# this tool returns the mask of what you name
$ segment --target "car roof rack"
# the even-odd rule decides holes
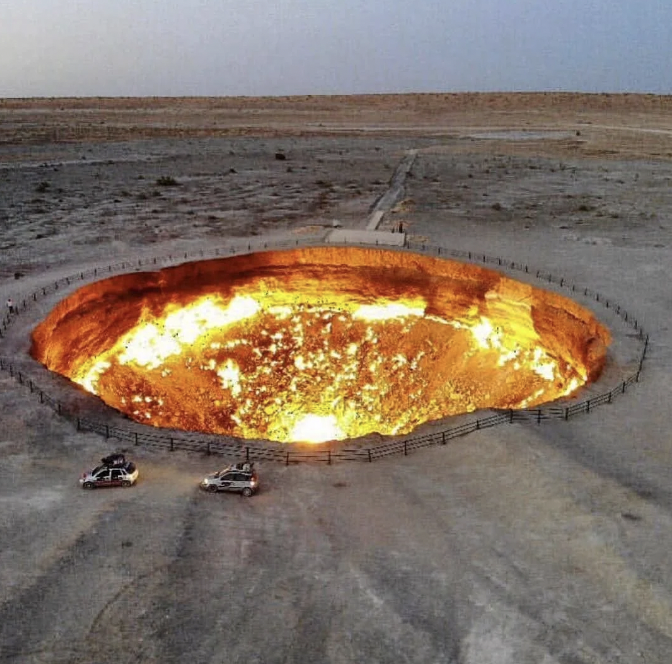
[[[114,453],[102,458],[101,461],[104,466],[112,468],[113,467],[120,467],[125,465],[126,463],[125,455],[122,453]]]

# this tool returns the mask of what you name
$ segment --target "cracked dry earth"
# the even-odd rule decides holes
[[[270,238],[295,239],[341,226],[361,230],[407,149],[419,150],[400,201],[381,219],[381,231],[403,224],[411,240],[482,252],[541,267],[598,291],[629,309],[652,336],[642,380],[610,405],[565,422],[519,423],[476,432],[449,445],[372,463],[258,465],[263,489],[253,499],[199,493],[197,480],[228,460],[140,446],[129,451],[140,469],[140,482],[132,489],[83,492],[76,482],[81,471],[118,447],[114,440],[78,432],[4,372],[0,374],[0,663],[171,662],[390,662],[476,664],[667,664],[672,650],[672,486],[669,400],[672,360],[669,267],[672,263],[672,143],[668,100],[529,96],[416,98],[270,100],[260,119],[263,100],[240,101],[225,113],[215,101],[137,101],[133,111],[107,101],[0,104],[0,120],[11,129],[0,146],[0,296],[18,298],[63,275],[121,260]],[[17,316],[9,338],[0,339],[0,356],[13,357],[26,352],[30,330],[64,292]],[[614,350],[607,376],[632,369]]]

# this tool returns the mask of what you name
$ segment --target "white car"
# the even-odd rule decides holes
[[[247,498],[257,492],[259,488],[259,481],[258,476],[254,468],[254,464],[249,462],[245,462],[228,466],[217,472],[207,476],[201,481],[200,486],[204,490],[212,492],[225,491],[240,493]]]
[[[134,463],[126,460],[123,454],[115,454],[102,459],[102,464],[88,472],[84,472],[80,478],[79,481],[82,488],[89,489],[118,486],[125,487],[129,487],[137,481],[139,475],[138,470]]]

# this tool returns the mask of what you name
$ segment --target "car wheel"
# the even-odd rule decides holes
[[[94,483],[90,482],[86,482],[83,484],[83,488],[86,489],[91,489],[95,488],[95,487]]]
[[[207,490],[212,493],[213,493],[217,492],[218,488],[216,485],[212,484],[210,485],[208,485]]]
[[[123,480],[121,483],[121,486],[125,488],[129,487],[131,486],[131,482],[127,480]]]
[[[245,497],[250,497],[252,494],[252,489],[248,487],[245,487],[242,491],[242,495]]]

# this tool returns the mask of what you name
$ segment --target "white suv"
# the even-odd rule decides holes
[[[246,462],[228,466],[217,472],[207,476],[201,481],[200,486],[204,490],[212,492],[225,491],[236,492],[240,493],[247,498],[257,492],[259,488],[259,483],[258,476],[254,468],[254,463]]]

